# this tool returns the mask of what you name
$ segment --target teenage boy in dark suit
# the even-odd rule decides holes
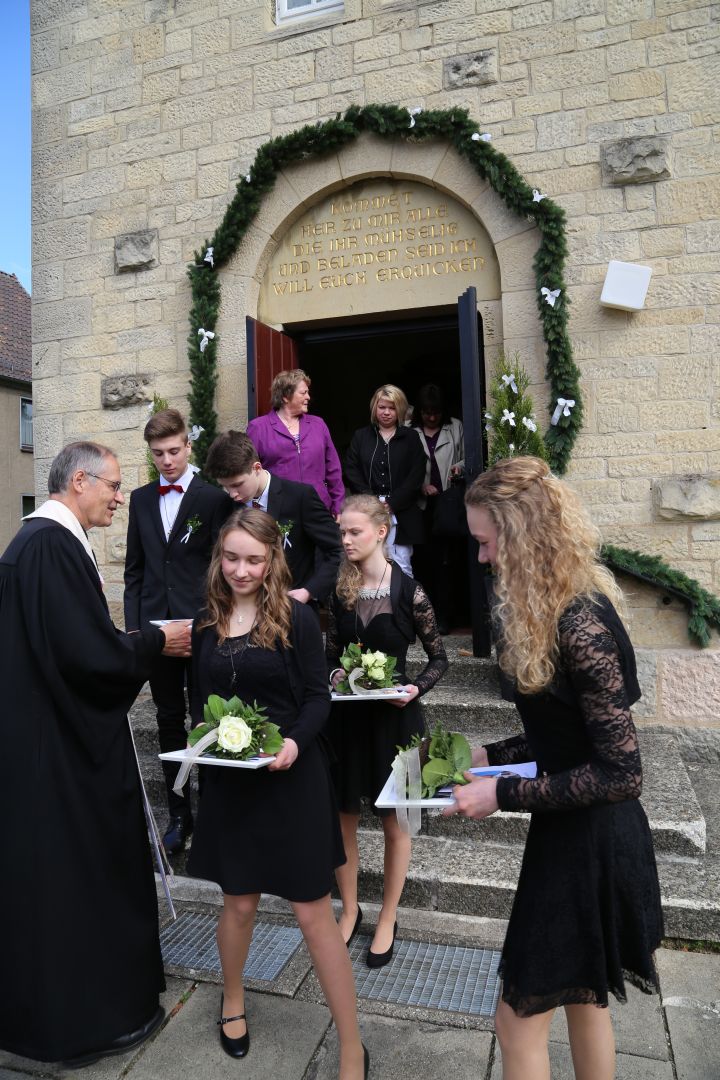
[[[150,620],[194,618],[204,601],[205,578],[215,540],[224,521],[232,507],[225,493],[201,479],[189,462],[192,446],[183,416],[175,408],[156,412],[145,426],[144,435],[160,478],[133,491],[130,502],[125,569],[124,613],[127,633],[147,629]],[[149,682],[157,713],[160,752],[184,749],[186,742],[185,684],[190,682],[191,661],[160,655],[153,668]],[[187,788],[181,797],[172,791],[179,766],[163,761],[169,813],[169,822],[162,842],[170,855],[183,849],[194,825]]]
[[[312,486],[274,476],[263,468],[254,445],[246,434],[231,430],[216,437],[208,452],[204,469],[237,504],[260,508],[271,514],[285,532],[284,552],[294,583],[290,595],[302,603],[316,603],[325,599],[334,588],[342,552],[338,526]]]

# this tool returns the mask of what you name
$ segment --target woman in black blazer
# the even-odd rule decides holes
[[[399,564],[404,573],[412,576],[411,556],[414,544],[421,543],[424,537],[422,512],[419,505],[425,473],[425,453],[417,432],[403,425],[409,404],[403,391],[390,383],[376,389],[370,404],[370,425],[357,430],[354,434],[345,460],[345,478],[351,494],[374,494],[388,504],[392,515],[393,527],[386,543],[386,548],[391,559]]]

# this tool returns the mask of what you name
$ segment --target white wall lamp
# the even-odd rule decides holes
[[[600,300],[601,305],[626,311],[635,311],[642,310],[647,293],[652,272],[652,268],[642,265],[612,260],[609,263]]]

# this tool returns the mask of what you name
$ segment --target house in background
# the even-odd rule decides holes
[[[31,297],[13,274],[0,271],[0,508],[0,552],[3,551],[20,525],[22,516],[35,508],[34,483],[31,364]]]

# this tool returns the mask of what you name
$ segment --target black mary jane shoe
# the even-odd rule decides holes
[[[162,844],[167,855],[175,855],[185,850],[186,844],[193,832],[193,823],[181,816],[170,817],[170,819],[162,840]]]
[[[159,1007],[150,1019],[138,1029],[120,1036],[115,1039],[105,1047],[62,1062],[62,1067],[66,1069],[75,1068],[81,1068],[95,1063],[105,1057],[122,1054],[139,1046],[158,1029],[165,1017],[165,1010]]]
[[[390,962],[392,958],[394,950],[394,946],[398,928],[396,921],[394,925],[392,942],[388,950],[382,953],[376,953],[369,949],[367,953],[366,960],[367,966],[372,969],[381,968]]]
[[[356,919],[350,936],[345,943],[349,949],[351,943],[353,939],[357,933],[362,922],[363,916],[362,910],[358,904],[358,909]]]
[[[231,1017],[223,1017],[222,1014],[224,1003],[224,993],[221,997],[221,1013],[220,1018],[216,1023],[221,1028],[220,1033],[220,1040],[222,1048],[229,1056],[238,1059],[245,1057],[249,1049],[249,1031],[247,1027],[246,1013]],[[246,1034],[237,1038],[231,1038],[226,1035],[223,1030],[223,1025],[238,1020],[246,1020]]]

